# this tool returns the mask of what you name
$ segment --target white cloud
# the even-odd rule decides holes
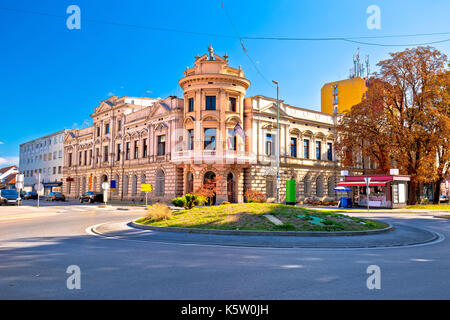
[[[108,96],[114,96],[114,93],[112,92],[108,92]]]
[[[1,141],[0,140],[0,145],[3,145],[5,143]]]
[[[0,166],[18,165],[19,165],[19,157],[0,157]]]

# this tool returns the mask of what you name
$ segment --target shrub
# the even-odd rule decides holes
[[[172,200],[172,204],[177,207],[185,207],[186,203],[186,198],[184,197],[177,197],[173,199]]]
[[[186,201],[185,205],[185,209],[191,209],[198,205],[201,205],[208,202],[208,198],[202,195],[194,194],[186,194],[185,197]]]
[[[148,207],[145,217],[148,220],[156,221],[165,220],[169,219],[172,215],[172,211],[171,210],[167,205],[159,203],[156,203]]]
[[[245,193],[245,196],[247,200],[247,202],[251,203],[253,202],[258,203],[262,203],[266,202],[266,197],[265,193],[255,190],[247,189]]]
[[[172,199],[172,204],[178,207],[183,207],[186,209],[191,209],[198,205],[201,205],[207,202],[208,202],[208,198],[202,195],[192,194],[186,194],[185,196]]]

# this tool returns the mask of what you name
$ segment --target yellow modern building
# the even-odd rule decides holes
[[[342,113],[351,109],[351,107],[361,102],[364,95],[367,89],[367,84],[366,86],[367,79],[359,77],[355,77],[347,79],[328,83],[326,83],[321,89],[321,112],[331,114],[337,109],[337,113]]]

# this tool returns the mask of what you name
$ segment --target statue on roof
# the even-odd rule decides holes
[[[214,60],[214,56],[213,49],[212,45],[210,44],[208,48],[209,56],[209,60]]]

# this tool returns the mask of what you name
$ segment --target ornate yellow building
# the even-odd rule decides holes
[[[64,192],[68,197],[77,197],[85,191],[100,191],[102,181],[116,180],[116,190],[110,192],[113,199],[142,201],[144,194],[140,192],[140,183],[152,183],[154,188],[150,199],[154,201],[167,201],[176,196],[196,191],[207,179],[216,178],[216,204],[224,201],[243,202],[246,188],[265,192],[270,201],[275,199],[275,149],[280,148],[280,160],[281,186],[289,179],[297,180],[298,200],[314,197],[321,199],[334,199],[336,195],[333,189],[337,183],[339,166],[333,152],[336,115],[295,107],[280,101],[280,144],[276,136],[276,100],[263,96],[245,97],[250,84],[242,69],[228,66],[228,57],[214,54],[210,46],[208,53],[196,58],[193,68],[187,68],[179,84],[183,90],[183,98],[152,99],[127,97],[113,97],[101,102],[92,115],[93,125],[87,128],[69,131],[65,139]],[[285,197],[284,187],[281,187],[281,200]]]

